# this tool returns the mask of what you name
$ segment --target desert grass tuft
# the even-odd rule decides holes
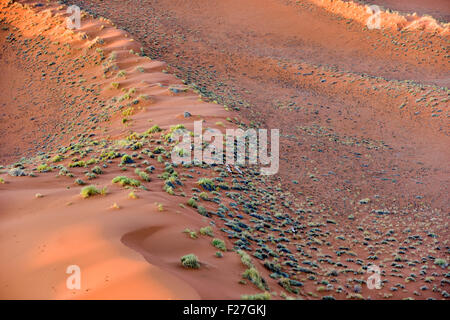
[[[186,268],[197,269],[200,267],[200,264],[197,257],[193,254],[189,254],[182,257],[181,258],[181,262],[182,266]]]
[[[127,186],[138,187],[141,185],[140,181],[126,177],[127,176],[116,176],[112,181],[112,183],[118,183],[122,186]]]
[[[151,179],[149,175],[144,171],[143,171],[138,168],[136,168],[135,171],[136,174],[143,180],[147,182],[149,182]]]
[[[106,187],[105,187],[100,190],[95,187],[96,186],[91,185],[83,188],[80,193],[83,198],[88,198],[92,196],[99,195],[99,194],[104,195],[108,192],[107,191]]]
[[[216,238],[214,238],[211,243],[212,243],[213,246],[222,251],[226,251],[227,249],[224,241],[220,239]]]
[[[241,298],[243,300],[270,300],[271,296],[269,292],[263,292],[265,293],[261,293],[250,295],[242,295]]]
[[[129,193],[128,196],[129,199],[138,199],[138,197],[134,191],[133,191]]]
[[[213,235],[213,231],[211,227],[212,226],[208,226],[200,228],[200,234],[205,235],[212,237],[213,237],[214,233]]]

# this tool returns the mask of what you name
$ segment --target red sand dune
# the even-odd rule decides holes
[[[361,1],[370,5],[379,5],[389,9],[398,11],[404,13],[409,13],[411,14],[416,13],[419,15],[429,15],[435,18],[443,21],[448,23],[450,20],[450,2],[446,0],[372,0],[368,1]]]
[[[332,296],[337,299],[448,298],[448,190],[449,182],[448,89],[450,79],[448,54],[449,26],[421,16],[425,9],[414,17],[384,12],[382,30],[367,30],[365,6],[337,1],[300,1],[256,0],[145,2],[72,1],[93,15],[83,13],[81,30],[71,31],[65,28],[66,7],[53,1],[42,5],[35,1],[0,1],[0,118],[0,178],[0,297],[4,299],[36,298],[51,299],[238,299],[244,294],[270,292],[272,299],[288,298],[315,299]],[[280,173],[262,178],[252,166],[229,174],[224,167],[175,167],[176,175],[164,164],[171,159],[156,147],[171,148],[171,142],[166,137],[172,126],[182,124],[191,131],[195,120],[203,120],[203,127],[223,128],[253,125],[280,129]],[[368,276],[365,270],[371,262],[382,268],[383,289],[371,291],[364,283]],[[82,272],[82,290],[67,290],[65,272],[68,265],[79,265]],[[107,194],[82,199],[76,179],[108,190]],[[233,188],[207,192],[196,181],[213,177]],[[219,259],[210,237],[199,232],[209,225],[215,237],[224,240],[227,249]],[[193,270],[182,267],[180,257],[191,252],[198,256],[201,268]],[[120,174],[137,180],[142,187],[121,187],[111,180]],[[253,268],[243,264],[235,248],[249,249]],[[207,214],[186,204],[191,197],[206,210]],[[121,154],[133,155],[134,163],[120,164]],[[148,179],[138,173],[151,165],[155,167]],[[22,170],[29,176],[13,177],[10,170]],[[248,277],[245,269],[257,270],[258,276]],[[160,126],[162,132],[146,132],[154,125]]]

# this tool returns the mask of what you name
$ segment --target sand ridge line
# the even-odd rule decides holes
[[[142,55],[141,46],[124,31],[116,29],[110,21],[102,18],[94,19],[82,11],[83,24],[80,30],[69,30],[65,28],[66,6],[48,4],[44,6],[33,7],[35,1],[29,1],[24,4],[15,2],[10,6],[14,9],[26,9],[24,22],[17,17],[10,18],[12,25],[24,31],[24,35],[48,35],[55,41],[63,41],[70,44],[74,52],[79,51],[81,56],[100,56],[100,62],[96,62],[98,66],[90,72],[97,75],[84,80],[87,85],[97,88],[103,97],[108,100],[111,118],[110,123],[106,123],[106,129],[97,128],[91,132],[95,133],[99,138],[116,139],[122,138],[131,132],[148,129],[148,115],[141,113],[150,107],[158,116],[164,113],[161,106],[177,104],[181,107],[184,100],[188,101],[184,110],[175,115],[179,124],[183,122],[188,128],[192,126],[192,119],[182,117],[184,112],[189,112],[196,119],[201,110],[213,105],[204,104],[190,88],[164,70],[166,64]],[[205,115],[209,119],[211,125],[227,116],[236,116],[235,114],[227,112],[220,108],[213,117]],[[121,113],[125,109],[131,109],[129,120],[133,120],[133,130],[124,126],[120,123],[123,119]],[[168,127],[168,123],[158,123],[163,128]],[[174,89],[182,94],[174,94]],[[56,20],[48,21],[52,16]],[[132,101],[127,101],[133,97]]]
[[[430,16],[419,16],[416,14],[402,14],[398,12],[392,12],[392,10],[380,8],[381,27],[396,31],[400,30],[418,32],[423,31],[431,33],[439,33],[443,35],[450,35],[450,23],[442,23]],[[373,13],[368,11],[369,5],[364,5],[352,1],[332,0],[307,0],[310,2],[346,19],[352,19],[365,26]]]

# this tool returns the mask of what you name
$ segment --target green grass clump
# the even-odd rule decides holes
[[[211,191],[215,189],[215,186],[212,180],[208,178],[200,178],[197,183],[205,189],[209,191]]]
[[[95,166],[92,170],[93,173],[97,174],[101,174],[103,173],[102,169],[98,166]]]
[[[253,267],[250,268],[244,271],[243,275],[242,275],[244,279],[248,279],[249,280],[253,283],[260,289],[265,289],[265,287],[263,283],[263,281],[257,269]]]
[[[87,172],[86,174],[85,172],[85,176],[89,179],[94,179],[98,176],[97,175],[91,172]]]
[[[61,155],[57,155],[51,159],[51,162],[59,162],[63,160],[63,157]]]
[[[179,125],[171,126],[170,131],[171,132],[175,132],[173,131],[185,129],[185,126],[182,124],[177,124]]]
[[[127,186],[138,187],[141,185],[140,181],[126,177],[127,176],[116,176],[112,181],[112,183],[118,183],[122,186]]]
[[[182,232],[189,234],[189,235],[192,239],[196,239],[198,238],[197,233],[198,232],[192,231],[191,230],[187,228]]]
[[[209,200],[208,194],[206,192],[202,192],[197,196],[200,198],[206,201]]]
[[[441,267],[446,265],[446,260],[442,259],[435,259],[434,264],[440,266],[441,266]]]
[[[103,152],[100,156],[101,159],[103,160],[107,160],[114,159],[120,157],[120,153],[114,152],[115,151],[111,151],[109,152]]]
[[[42,164],[38,166],[37,169],[40,172],[46,172],[51,171],[51,168],[46,164]]]
[[[292,287],[292,284],[290,279],[288,278],[284,278],[283,276],[277,283],[287,291],[292,293],[297,294],[299,293],[298,289]],[[319,292],[322,292],[326,290],[327,289],[323,286],[319,286],[316,290]]]
[[[216,238],[214,238],[211,243],[212,243],[213,246],[220,250],[225,251],[227,250],[225,243],[223,240]]]
[[[198,269],[200,266],[200,264],[197,257],[193,254],[189,254],[182,257],[181,258],[181,263],[183,267],[187,268]]]
[[[190,198],[187,202],[188,205],[194,208],[197,208],[198,206],[198,205],[195,199],[194,198]]]
[[[250,257],[247,253],[242,250],[238,250],[237,252],[241,257],[241,262],[246,266],[249,268],[253,268],[254,267]]]
[[[157,146],[154,150],[153,153],[156,154],[160,154],[165,152],[167,150],[163,149],[165,148],[161,146]]]
[[[144,171],[143,171],[138,168],[136,168],[135,171],[136,174],[143,180],[147,182],[149,182],[151,179],[149,175]]]
[[[108,192],[107,191],[106,187],[101,189],[102,190],[97,189],[95,186],[91,185],[83,188],[80,193],[83,198],[88,198],[99,194],[104,195]]]
[[[216,257],[221,258],[223,257],[223,253],[221,251],[217,251],[215,254]]]
[[[221,183],[219,183],[218,186],[219,188],[225,190],[229,190],[230,188],[228,184],[229,183],[223,182]]]
[[[269,292],[263,292],[265,293],[260,293],[252,295],[242,295],[241,298],[243,300],[270,300],[271,298],[271,296]]]
[[[173,187],[166,185],[165,184],[163,188],[168,194],[172,195],[176,195],[175,194]]]
[[[81,178],[80,180],[79,178],[75,180],[75,184],[81,185],[85,185],[85,183]]]
[[[178,130],[182,130],[186,128],[185,127],[183,124],[177,124],[179,125],[172,126],[169,131],[170,132],[165,135],[164,134],[164,139],[169,140],[171,140],[173,137],[174,132]]]
[[[73,177],[73,174],[70,173],[68,169],[63,166],[61,166],[58,175],[62,176],[66,176]]]
[[[122,156],[121,161],[121,165],[132,163],[135,161],[128,155],[126,154]]]
[[[98,161],[96,159],[92,158],[90,159],[86,162],[87,165],[91,165],[97,163]]]
[[[131,192],[128,194],[128,198],[133,199],[137,199],[138,197],[133,190],[132,192]]]
[[[162,131],[162,129],[157,125],[155,125],[153,126],[145,132],[148,134],[150,134]]]
[[[200,228],[200,234],[205,235],[209,235],[207,236],[213,237],[213,231],[211,227],[212,226],[208,226]]]
[[[85,161],[77,161],[75,162],[71,162],[69,165],[69,167],[86,167],[86,165]]]
[[[5,180],[2,178],[0,178],[0,183],[3,184],[5,183]]]
[[[127,136],[126,139],[128,141],[135,141],[141,139],[141,135],[135,132],[134,132]],[[131,106],[124,111],[122,111],[122,113],[123,115],[128,116],[132,115],[133,108]]]
[[[207,209],[202,206],[198,206],[197,209],[198,213],[203,216],[207,216],[208,214]]]

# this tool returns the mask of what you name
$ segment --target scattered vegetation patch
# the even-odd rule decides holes
[[[61,155],[57,155],[51,159],[51,162],[59,162],[63,160],[63,157]]]
[[[98,166],[95,166],[92,170],[92,172],[99,175],[99,174],[103,174],[103,173],[102,169]]]
[[[241,298],[243,300],[270,300],[271,298],[271,294],[268,292],[263,292],[265,293],[260,293],[252,295],[242,295]]]
[[[198,206],[198,205],[195,199],[194,198],[190,198],[187,202],[188,205],[194,208],[197,208]]]
[[[14,168],[10,170],[9,169],[8,174],[11,176],[16,177],[23,176],[27,176],[28,174],[23,170],[19,168]]]
[[[117,203],[113,203],[113,206],[112,204],[111,209],[115,209],[116,210],[120,209],[120,207]]]
[[[257,269],[253,267],[250,268],[244,271],[243,275],[242,275],[244,279],[247,279],[257,286],[258,288],[264,290],[265,288],[265,284],[264,286],[263,280],[260,275]]]
[[[208,194],[206,192],[202,192],[197,196],[200,198],[206,201],[209,200]]]
[[[135,171],[136,174],[143,180],[147,182],[149,182],[151,179],[149,174],[148,174],[144,171],[143,171],[138,168],[136,168]]]
[[[141,185],[140,181],[126,177],[127,176],[118,176],[114,178],[113,177],[112,183],[118,183],[122,186],[127,186],[138,187]]]
[[[122,156],[121,161],[121,165],[130,164],[130,163],[134,163],[134,160],[128,155],[126,154]]]
[[[222,251],[226,251],[227,249],[224,241],[220,239],[216,238],[214,238],[211,243],[212,243],[213,246]]]
[[[197,269],[200,267],[200,264],[196,255],[192,254],[189,254],[182,257],[181,258],[181,262],[182,266],[186,268]]]
[[[38,166],[37,169],[40,172],[47,172],[51,171],[51,168],[46,164],[42,164]]]
[[[198,233],[187,228],[183,231],[183,232],[187,234],[189,234],[190,238],[195,239],[199,238],[198,237],[197,234]]]
[[[128,196],[129,199],[138,199],[138,197],[134,191],[133,191],[129,193]]]
[[[86,167],[86,162],[84,161],[77,161],[69,163],[69,167]]]
[[[153,126],[145,132],[148,134],[150,134],[162,131],[162,129],[157,125],[155,125]]]
[[[211,227],[209,226],[204,227],[200,228],[200,234],[205,235],[212,237],[213,237],[213,231]]]
[[[447,265],[446,260],[442,259],[435,259],[434,264],[439,266],[444,267]]]
[[[81,179],[77,178],[79,179],[76,179],[74,183],[78,185],[85,185],[85,182]]]
[[[241,262],[246,266],[249,268],[252,268],[253,266],[253,262],[252,264],[251,258],[246,252],[242,250],[238,250],[237,252],[240,256],[241,258]]]
[[[102,195],[106,195],[107,191],[106,187],[102,188],[101,190],[97,189],[94,185],[90,185],[83,188],[80,193],[83,198],[89,198],[89,197],[101,194]]]
[[[198,213],[203,216],[208,216],[208,212],[207,212],[206,208],[205,208],[202,206],[198,206],[197,209]]]
[[[215,188],[214,182],[211,179],[207,178],[202,178],[198,180],[198,185],[199,185],[205,189],[205,190],[209,191],[213,191]]]

